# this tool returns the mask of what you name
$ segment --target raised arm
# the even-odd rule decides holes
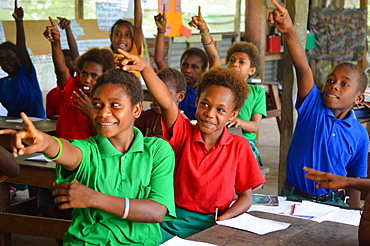
[[[0,146],[0,171],[4,173],[6,176],[11,177],[15,177],[19,175],[20,168],[19,164],[15,161],[14,157],[2,146]]]
[[[141,54],[143,52],[141,48],[142,44],[142,38],[143,40],[142,31],[142,15],[141,0],[135,0],[134,15],[134,42],[135,44],[138,49],[139,54]]]
[[[65,59],[64,55],[62,51],[60,39],[60,34],[58,29],[50,16],[49,19],[51,26],[47,26],[46,29],[43,34],[51,43],[52,51],[52,56],[55,69],[55,71],[57,78],[57,83],[60,88],[60,89],[64,89],[64,87],[67,83],[71,75],[70,75],[68,67],[66,66]]]
[[[28,73],[32,73],[32,62],[28,53],[26,46],[26,40],[23,21],[24,13],[23,8],[17,6],[17,0],[15,0],[14,3],[14,11],[13,15],[12,15],[15,20],[16,24],[16,45],[18,52],[20,60],[20,61],[26,69]]]
[[[191,27],[193,27],[199,30],[200,32],[201,37],[201,41],[206,52],[209,60],[209,67],[217,67],[221,65],[221,63],[219,57],[218,52],[214,44],[214,41],[210,34],[210,31],[205,20],[203,19],[200,6],[198,6],[198,16],[193,16],[191,21],[187,24]]]
[[[116,59],[120,59],[119,64],[124,71],[140,71],[143,77],[148,89],[150,93],[153,97],[158,103],[161,108],[162,115],[166,128],[169,129],[172,127],[176,120],[178,115],[178,108],[176,104],[172,99],[166,86],[158,77],[151,66],[149,62],[133,54],[128,53],[118,48],[118,52],[124,55],[125,59],[117,56]],[[130,61],[133,65],[127,65]]]
[[[70,20],[61,17],[57,17],[57,18],[59,21],[59,25],[61,29],[66,31],[66,35],[69,48],[71,56],[73,60],[74,61],[79,55],[78,46],[70,26]]]
[[[155,48],[154,60],[158,68],[158,70],[160,70],[164,68],[168,68],[168,66],[165,61],[164,56],[165,58],[165,40],[166,24],[166,20],[167,22],[165,11],[166,11],[165,6],[165,4],[163,4],[163,14],[159,13],[158,15],[154,16],[154,18],[157,28],[157,32]]]
[[[287,10],[280,5],[274,0],[270,1],[275,5],[276,9],[269,13],[268,20],[275,25],[277,28],[284,36],[289,55],[295,68],[297,76],[298,90],[298,95],[300,100],[303,101],[312,88],[314,84],[314,80],[312,72],[310,68],[306,57],[305,52],[298,39],[291,19]]]

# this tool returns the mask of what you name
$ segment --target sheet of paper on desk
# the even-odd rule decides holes
[[[360,210],[340,209],[340,210],[333,214],[329,214],[325,216],[318,218],[313,218],[312,220],[319,222],[326,221],[331,221],[346,224],[357,226],[358,226],[361,218],[360,211]]]
[[[30,161],[38,161],[45,162],[49,162],[51,161],[47,159],[42,155],[38,155],[36,156],[30,157],[25,159],[25,160]]]
[[[173,246],[171,245],[178,246],[212,246],[216,246],[218,245],[202,242],[200,242],[183,239],[177,236],[174,237],[162,244],[160,245],[167,246]]]
[[[291,209],[290,214],[295,216],[309,218],[320,218],[324,216],[328,216],[335,213],[339,211],[340,209],[339,207],[329,206],[325,204],[323,204],[307,201],[302,201],[302,203],[300,204],[296,204],[293,214]],[[287,214],[290,211],[286,211]]]
[[[252,232],[257,234],[262,235],[272,232],[285,229],[289,227],[290,223],[279,222],[266,219],[262,219],[251,215],[246,213],[244,213],[234,218],[222,221],[216,221],[217,224],[235,228]]]
[[[5,122],[14,123],[23,123],[23,120],[21,119],[8,119],[6,120],[5,121]],[[28,117],[32,122],[44,120],[45,119],[34,117]]]

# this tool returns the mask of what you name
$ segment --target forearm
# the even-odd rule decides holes
[[[250,207],[252,203],[252,190],[250,189],[238,195],[238,197],[231,207],[222,215],[216,220],[224,220],[232,218],[237,216],[247,211]]]
[[[165,30],[158,30],[157,36],[156,37],[155,52],[154,56],[154,60],[159,70],[163,69],[164,68],[168,68],[168,66],[165,61],[165,37],[163,32],[165,32]]]
[[[220,66],[221,64],[219,57],[218,52],[214,44],[214,41],[209,32],[209,31],[208,27],[206,30],[200,30],[201,37],[201,41],[208,57],[209,61],[209,68],[216,67]]]
[[[16,24],[16,30],[17,28],[16,37],[16,45],[18,52],[19,57],[21,62],[25,67],[30,74],[32,70],[32,63],[26,47],[26,38],[24,28],[23,20],[15,20]]]
[[[360,207],[360,200],[361,192],[358,190],[353,189],[349,188],[347,188],[346,191],[347,196],[349,197],[347,201],[348,205],[351,207]]]
[[[141,0],[135,0],[134,15],[134,41],[138,49],[139,53],[140,54],[141,54],[142,36],[142,15]]]
[[[52,52],[52,56],[55,69],[55,71],[57,78],[57,83],[62,90],[68,81],[70,76],[69,71],[65,63],[65,59],[62,50],[60,41],[58,40],[59,41],[51,42]]]
[[[47,141],[47,147],[43,152],[46,156],[52,159],[56,158],[61,152],[60,157],[53,161],[59,164],[64,166],[66,169],[71,171],[76,169],[80,163],[82,158],[82,154],[80,149],[72,145],[71,144],[71,143],[64,139],[60,138],[59,139],[61,142],[61,147],[58,141],[51,136],[47,134],[45,134],[45,141]]]
[[[69,25],[66,29],[66,33],[68,45],[69,47],[70,53],[73,58],[74,61],[79,55],[78,47],[74,36],[72,31]]]
[[[6,176],[11,177],[15,177],[19,175],[19,172],[20,168],[18,164],[15,160],[11,153],[1,146],[0,147],[0,158],[1,156],[0,165],[0,171],[2,171]]]
[[[370,236],[369,238],[370,230],[370,203],[368,202],[370,197],[370,193],[369,193],[365,201],[359,227],[359,245],[361,246],[366,245],[370,245]]]

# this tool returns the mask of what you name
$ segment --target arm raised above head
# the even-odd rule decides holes
[[[166,12],[165,5],[164,3],[163,6],[163,13],[159,13],[158,15],[154,16],[154,18],[157,28],[158,32],[157,32],[155,48],[154,60],[158,68],[158,70],[160,70],[164,68],[168,68],[168,66],[166,63],[164,58],[165,54],[165,35],[164,37],[166,30],[166,22],[167,20],[165,10]]]
[[[135,1],[134,12],[134,43],[138,49],[140,55],[143,52],[141,48],[142,44],[143,37],[142,32],[142,15],[141,0],[133,0]]]

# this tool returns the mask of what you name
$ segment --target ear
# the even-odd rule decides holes
[[[364,94],[362,93],[358,93],[355,98],[354,104],[358,104],[362,102],[364,98]]]
[[[184,100],[186,93],[185,91],[181,91],[177,93],[177,103],[179,103]]]
[[[255,74],[257,70],[257,68],[255,67],[250,67],[248,75],[249,74],[251,76]]]
[[[240,109],[236,110],[232,111],[232,112],[229,117],[229,121],[232,121],[236,118],[240,111]]]
[[[137,104],[133,106],[133,117],[137,119],[141,115],[142,109],[143,105],[142,107],[142,102],[138,102]]]

